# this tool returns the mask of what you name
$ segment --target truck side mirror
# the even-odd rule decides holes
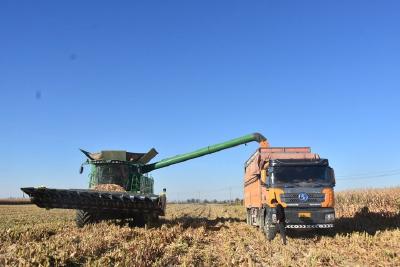
[[[84,169],[82,165],[81,167],[80,165],[79,174],[82,174]]]
[[[331,180],[333,185],[334,185],[336,184],[334,170],[331,168],[327,169],[329,170],[328,173],[329,173],[329,177]]]
[[[260,175],[259,179],[260,178],[262,182],[263,183],[265,184],[266,183],[267,175],[267,170],[261,170]]]

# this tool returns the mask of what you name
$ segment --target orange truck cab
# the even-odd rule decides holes
[[[333,169],[330,167],[327,159],[321,159],[318,154],[312,153],[310,147],[270,147],[262,144],[249,159],[245,162],[244,191],[244,202],[247,212],[247,223],[261,228],[265,233],[269,240],[275,237],[276,231],[275,227],[276,222],[275,205],[270,203],[272,199],[276,199],[285,209],[286,223],[286,228],[302,229],[307,228],[333,228],[335,219],[334,204],[334,194],[335,178]]]

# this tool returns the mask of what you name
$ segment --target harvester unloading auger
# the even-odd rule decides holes
[[[92,153],[81,150],[88,158],[81,168],[81,174],[86,163],[91,166],[89,189],[54,189],[42,187],[29,187],[20,189],[31,197],[31,202],[42,208],[50,209],[52,208],[77,209],[76,220],[77,226],[81,227],[86,224],[108,219],[132,219],[136,225],[141,226],[148,222],[157,220],[159,216],[165,215],[166,199],[165,194],[155,195],[153,188],[153,179],[148,174],[149,172],[188,160],[214,153],[223,150],[254,141],[258,142],[263,146],[267,145],[266,138],[257,132],[225,142],[206,147],[189,153],[177,155],[154,163],[149,163],[158,153],[153,147],[148,153],[134,153],[123,151],[102,151],[98,153]],[[109,191],[116,186],[119,191]]]

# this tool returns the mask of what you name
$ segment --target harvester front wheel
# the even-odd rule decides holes
[[[82,210],[77,210],[76,213],[76,223],[77,227],[81,228],[88,224],[90,224],[94,222],[94,218],[93,214],[90,213],[86,211]]]
[[[133,219],[134,219],[134,225],[138,227],[145,227],[146,221],[146,219],[144,215],[145,214],[139,213],[135,215]]]

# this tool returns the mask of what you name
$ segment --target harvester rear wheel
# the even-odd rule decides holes
[[[86,211],[82,210],[77,210],[76,213],[76,223],[77,227],[81,228],[88,224],[94,223],[94,218],[93,214],[90,213]]]

